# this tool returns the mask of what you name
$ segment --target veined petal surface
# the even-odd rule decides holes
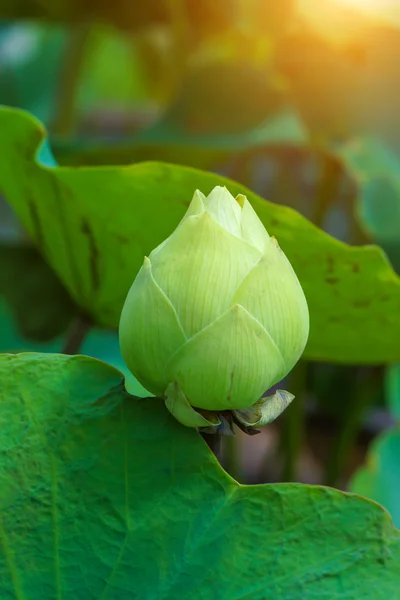
[[[219,224],[234,235],[241,237],[241,207],[226,187],[216,186],[204,200],[204,204],[207,211]]]
[[[236,199],[239,204],[242,208],[241,225],[241,234],[242,238],[254,246],[258,248],[263,254],[270,240],[270,237],[263,224],[250,203],[244,195],[239,195]]]
[[[211,215],[206,212],[200,215],[189,217],[181,224],[162,246],[156,249],[150,254],[153,275],[158,284],[168,297],[175,309],[186,335],[191,337],[211,323],[229,308],[231,299],[240,282],[261,257],[261,253],[254,247],[231,234],[214,220]]]
[[[135,280],[129,292],[122,311],[119,330],[121,351],[123,357],[128,367],[144,387],[156,395],[164,395],[168,382],[164,379],[165,366],[168,360],[179,347],[185,342],[186,338],[175,311],[170,301],[154,280],[152,273],[151,261],[146,257],[144,263]]]
[[[167,364],[166,375],[169,381],[178,383],[190,404],[198,408],[213,410],[224,410],[246,408],[255,403],[264,391],[280,380],[286,372],[286,366],[275,343],[263,326],[240,305],[235,305],[210,325],[185,343],[174,355]]]
[[[308,338],[309,328],[309,315],[307,303],[302,288],[290,263],[274,238],[270,238],[266,251],[258,263],[244,279],[233,296],[231,304],[240,304],[264,326],[280,350],[287,366],[287,373],[291,370],[301,356]]]
[[[194,194],[191,202],[185,214],[180,223],[181,223],[185,220],[191,216],[202,214],[205,210],[205,206],[204,204],[206,197],[200,190],[196,190]]]

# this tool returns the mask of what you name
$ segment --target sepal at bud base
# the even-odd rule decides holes
[[[277,390],[273,395],[261,398],[254,404],[248,408],[234,411],[234,415],[236,420],[246,427],[260,427],[272,422],[285,410],[295,397],[294,395],[287,391],[283,390]]]
[[[260,398],[257,402],[247,409],[220,412],[204,410],[197,410],[192,407],[178,384],[174,382],[169,385],[166,392],[165,404],[170,413],[184,426],[200,429],[203,433],[226,435],[234,435],[233,423],[236,423],[242,430],[251,435],[259,432],[255,428],[271,423],[287,408],[295,396],[286,390],[278,390],[272,395]]]
[[[183,425],[188,427],[201,428],[211,427],[212,428],[218,428],[221,422],[216,413],[211,413],[210,420],[207,419],[198,412],[191,406],[186,397],[176,382],[175,382],[168,385],[165,396],[165,404],[170,413]]]
[[[225,412],[225,415],[219,414],[220,424],[216,426],[210,426],[201,430],[202,433],[213,434],[218,434],[222,436],[226,436],[231,437],[235,435],[234,427],[234,423],[231,414],[228,419],[228,417]]]

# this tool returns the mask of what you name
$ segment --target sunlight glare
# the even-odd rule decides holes
[[[335,0],[336,4],[348,5],[346,6],[357,8],[361,8],[371,13],[371,12],[377,15],[382,14],[390,15],[394,17],[400,14],[400,5],[399,0]]]
[[[297,0],[301,11],[313,27],[327,37],[335,41],[350,39],[374,23],[377,24],[400,25],[400,0]]]
[[[345,4],[356,5],[378,5],[381,3],[380,0],[336,0],[337,2]]]

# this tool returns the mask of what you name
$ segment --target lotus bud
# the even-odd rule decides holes
[[[186,214],[173,233],[144,259],[144,263],[129,292],[122,311],[119,330],[121,351],[126,364],[142,385],[155,395],[164,398],[167,408],[184,425],[202,428],[226,427],[226,411],[232,411],[233,420],[245,428],[264,424],[276,418],[294,397],[287,392],[279,391],[267,398],[262,397],[264,392],[284,378],[300,358],[308,338],[309,318],[307,303],[299,282],[288,260],[275,239],[269,235],[245,196],[233,197],[226,188],[216,186],[208,196],[196,191]]]

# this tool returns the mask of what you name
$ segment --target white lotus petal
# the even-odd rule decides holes
[[[255,403],[266,389],[279,381],[286,371],[286,367],[277,347],[265,329],[242,306],[236,305],[210,325],[186,342],[169,361],[166,368],[166,379],[177,382],[185,394],[190,404],[199,408],[211,410],[224,410],[245,408]]]
[[[144,263],[135,280],[129,292],[122,311],[119,329],[121,353],[128,367],[144,387],[156,395],[163,395],[168,382],[164,380],[165,365],[174,352],[185,342],[186,338],[175,311],[170,301],[153,279],[150,259],[146,257]]]
[[[206,209],[219,224],[234,235],[241,237],[241,207],[227,189],[226,187],[216,186],[208,196],[204,200],[204,205]]]
[[[230,300],[241,280],[257,262],[261,254],[256,248],[234,236],[216,222],[206,211],[202,215],[188,217],[164,244],[151,253],[152,269],[154,278],[173,304],[181,324],[188,337],[190,337],[208,325],[228,309]]]
[[[189,217],[201,214],[205,211],[205,204],[206,197],[200,190],[196,190],[194,194],[191,202],[181,222],[185,220]]]
[[[263,254],[269,242],[270,237],[263,224],[254,210],[250,203],[245,196],[239,195],[236,199],[242,208],[241,231],[242,238],[259,249]]]
[[[264,254],[257,265],[247,275],[233,296],[232,303],[238,303],[244,306],[267,330],[278,347],[287,365],[287,373],[291,370],[301,356],[307,341],[309,330],[309,315],[307,303],[301,286],[288,260],[273,237],[271,238]]]

